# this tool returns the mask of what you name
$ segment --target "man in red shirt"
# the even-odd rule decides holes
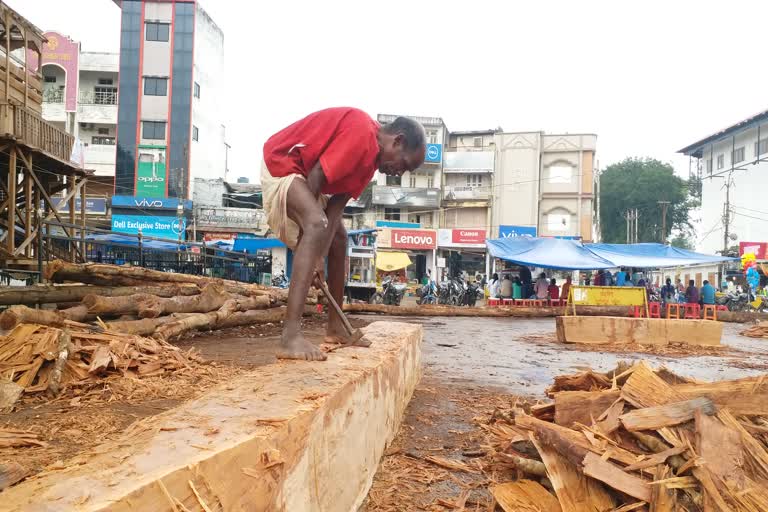
[[[399,176],[420,166],[425,158],[425,131],[419,123],[401,116],[382,127],[362,110],[341,106],[316,112],[276,133],[264,144],[264,163],[261,174],[261,181],[264,207],[270,227],[287,246],[295,251],[281,346],[277,354],[279,358],[317,360],[325,360],[325,355],[301,335],[300,324],[306,298],[316,269],[322,269],[324,260],[327,255],[328,287],[335,300],[342,305],[344,287],[347,234],[342,222],[343,209],[350,198],[357,198],[370,182],[376,170],[388,175]],[[343,343],[347,341],[341,319],[330,309],[326,340]],[[357,344],[367,345],[361,339]]]

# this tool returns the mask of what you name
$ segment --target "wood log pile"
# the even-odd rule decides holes
[[[147,336],[165,341],[179,337],[190,331],[263,323],[278,322],[283,319],[287,290],[199,276],[161,272],[143,268],[100,264],[72,264],[56,260],[45,268],[45,277],[54,282],[76,282],[80,285],[69,285],[50,290],[51,295],[59,302],[68,298],[80,302],[65,302],[70,307],[51,309],[33,309],[25,299],[23,290],[14,291],[13,298],[19,302],[0,313],[0,328],[7,331],[21,324],[37,324],[60,328],[73,322],[100,328],[107,331]],[[37,301],[44,301],[36,289],[28,291]],[[317,303],[317,296],[313,293],[307,299],[308,304]],[[91,289],[95,293],[83,293]]]
[[[763,321],[741,332],[741,335],[754,338],[768,338],[768,322]]]
[[[604,375],[590,371],[559,377],[548,392],[554,403],[536,405],[526,410],[496,411],[490,423],[483,425],[488,434],[490,452],[495,464],[515,469],[520,479],[491,485],[491,492],[504,511],[534,510],[553,512],[623,511],[670,512],[675,511],[752,512],[768,510],[768,381],[764,376],[731,381],[696,382],[681,378],[663,369],[654,371],[645,361]]]

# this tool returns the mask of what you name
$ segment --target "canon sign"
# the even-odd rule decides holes
[[[436,249],[436,232],[432,230],[404,230],[392,229],[391,245],[393,248],[414,249]]]

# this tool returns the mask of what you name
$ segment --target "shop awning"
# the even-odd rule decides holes
[[[378,251],[376,257],[376,267],[381,270],[388,271],[395,271],[406,267],[411,264],[411,260],[407,254],[403,252],[392,252]]]
[[[522,265],[567,270],[585,270],[606,269],[616,267],[613,263],[587,250],[579,241],[548,238],[518,237],[485,240],[491,256]]]
[[[260,249],[270,249],[280,247],[285,247],[284,243],[278,239],[274,238],[263,238],[243,239],[237,238],[234,242],[233,250],[236,252],[241,252],[254,253]]]
[[[710,255],[656,243],[618,244],[594,243],[583,246],[596,255],[611,261],[616,267],[623,266],[640,268],[671,267],[692,265],[696,264],[719,263],[726,261],[733,261],[739,259],[717,255]]]

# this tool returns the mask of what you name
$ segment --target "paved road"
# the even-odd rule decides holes
[[[612,370],[619,361],[632,361],[645,359],[656,365],[665,365],[671,370],[682,375],[704,380],[716,380],[737,378],[768,372],[768,341],[743,337],[737,333],[745,327],[740,324],[724,324],[723,345],[745,352],[726,352],[722,355],[710,355],[681,357],[640,353],[609,353],[598,350],[590,351],[578,350],[555,341],[554,319],[480,318],[463,317],[451,318],[428,318],[396,317],[391,320],[422,323],[425,330],[423,357],[425,368],[429,375],[445,381],[468,381],[479,384],[497,386],[516,394],[540,397],[555,375],[577,371],[588,367],[602,371]]]

